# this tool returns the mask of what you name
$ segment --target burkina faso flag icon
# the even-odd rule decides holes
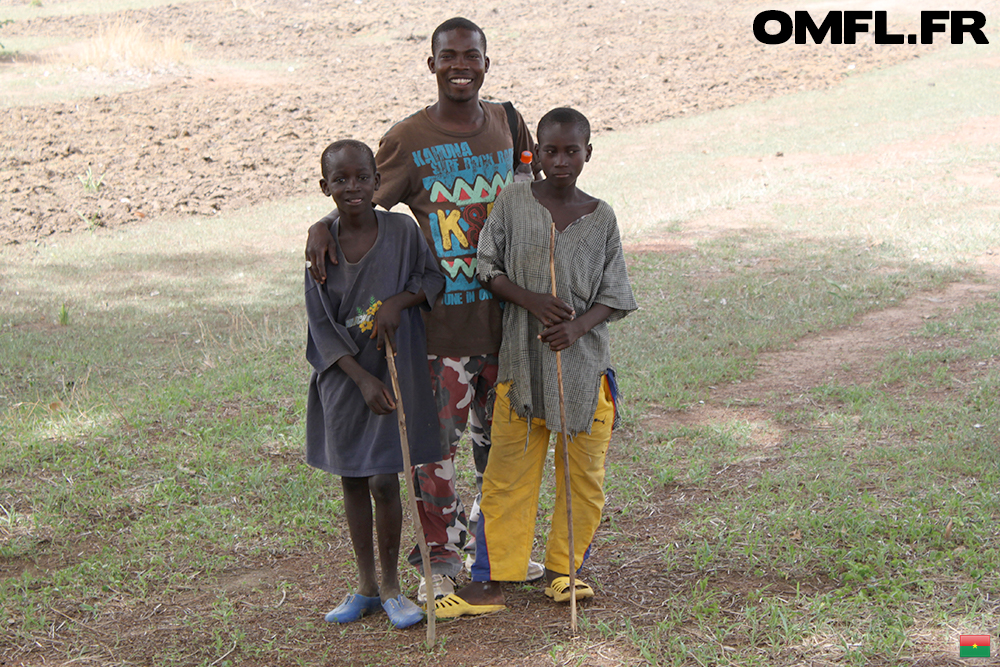
[[[960,648],[959,657],[990,657],[990,635],[960,635]]]

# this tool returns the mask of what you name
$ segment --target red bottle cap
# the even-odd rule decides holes
[[[520,161],[524,164],[530,164],[532,160],[532,153],[529,151],[523,151],[520,156]]]

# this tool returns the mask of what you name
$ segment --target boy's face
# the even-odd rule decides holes
[[[436,75],[439,94],[454,102],[464,102],[477,98],[485,76],[489,69],[489,59],[483,51],[482,39],[477,32],[460,29],[456,29],[439,35],[437,49],[433,56],[428,58],[428,68]]]
[[[368,155],[360,150],[348,147],[333,153],[328,161],[326,176],[320,180],[320,186],[324,194],[333,198],[339,211],[343,213],[359,213],[371,208],[374,192],[378,190],[381,175],[373,169]]]
[[[592,147],[587,141],[587,137],[580,127],[574,124],[550,124],[544,126],[539,134],[535,150],[545,176],[556,185],[573,185],[592,155]]]

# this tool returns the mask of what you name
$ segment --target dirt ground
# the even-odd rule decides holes
[[[181,35],[199,62],[154,72],[78,72],[66,86],[117,85],[129,90],[46,104],[26,104],[12,88],[12,106],[0,109],[1,244],[36,244],[93,227],[136,225],[163,214],[213,215],[275,198],[312,192],[316,187],[316,156],[330,140],[348,135],[374,143],[392,122],[435,100],[434,82],[425,65],[432,28],[452,13],[416,3],[357,0],[328,6],[299,0],[209,0],[132,12],[155,35]],[[513,100],[531,126],[547,108],[572,104],[589,115],[597,132],[608,132],[803,90],[834,87],[843,77],[917,57],[931,47],[876,47],[864,37],[857,46],[762,46],[753,39],[750,25],[765,4],[751,1],[573,0],[551,3],[514,1],[462,11],[486,29],[492,65],[483,94],[487,100]],[[611,498],[607,509],[617,527],[587,573],[602,594],[584,607],[592,625],[630,615],[637,626],[664,613],[672,592],[691,585],[691,573],[661,571],[655,552],[636,559],[635,541],[666,542],[684,508],[759,473],[782,434],[767,410],[756,408],[734,416],[740,397],[774,395],[775,407],[798,400],[808,389],[847,367],[864,370],[869,359],[902,342],[922,320],[987,297],[988,285],[960,282],[940,294],[920,295],[841,330],[806,339],[790,350],[766,356],[754,382],[722,387],[702,410],[647,415],[652,427],[741,417],[754,423],[760,459],[718,472],[713,489],[656,489],[657,512],[640,518],[623,516]],[[534,665],[540,655],[560,665],[567,637],[565,609],[542,603],[538,586],[509,591],[510,612],[439,625],[447,652],[426,658],[426,664]],[[333,552],[246,563],[221,582],[222,588],[241,601],[249,639],[273,642],[289,616],[304,617],[336,602],[318,573],[350,575],[350,546],[345,537]],[[103,626],[85,626],[102,661],[115,664],[144,664],[164,646],[210,640],[210,628],[194,629],[183,622],[187,610],[212,603],[220,582],[211,582],[146,608],[125,607]],[[317,642],[338,641],[344,648],[343,664],[392,664],[391,655],[419,655],[424,628],[386,635],[377,621],[362,621],[339,632],[278,641],[276,658],[260,664],[311,664]],[[109,21],[108,15],[20,21],[0,28],[0,38],[30,36],[83,40]],[[54,642],[10,650],[7,664],[50,665],[66,652]],[[621,643],[595,646],[585,665],[643,664],[642,655],[621,653]],[[774,590],[829,591],[835,583],[822,580],[795,582],[775,579]],[[0,81],[13,81],[23,60],[43,64],[54,55],[0,63]],[[79,177],[89,169],[105,178],[98,192],[85,192]],[[718,581],[736,597],[743,587],[760,588],[763,582]],[[682,251],[691,239],[675,234],[660,250]],[[285,598],[286,587],[306,593]],[[0,0],[0,9],[23,1]],[[995,281],[998,267],[985,265]]]
[[[0,81],[12,106],[0,109],[0,177],[6,185],[0,193],[0,244],[21,244],[80,229],[136,224],[164,213],[210,215],[285,196],[312,192],[316,187],[316,155],[333,139],[350,136],[374,143],[392,123],[435,100],[434,80],[426,67],[430,32],[446,15],[437,7],[415,3],[358,1],[328,10],[305,0],[250,1],[208,0],[131,12],[133,20],[146,23],[150,38],[181,37],[193,52],[191,64],[144,72],[67,71],[66,46],[0,63]],[[767,98],[791,91],[832,87],[845,76],[917,57],[931,46],[876,47],[868,34],[856,45],[761,46],[752,36],[752,19],[763,6],[756,2],[625,0],[618,2],[567,1],[554,4],[516,0],[468,12],[487,31],[492,67],[482,94],[487,100],[513,100],[531,126],[551,107],[571,104],[586,112],[599,133]],[[83,42],[121,15],[92,15],[19,21],[0,27],[0,38],[39,37]],[[40,105],[26,103],[35,92],[20,81],[18,66],[26,61],[51,68],[52,78],[64,77],[64,93],[95,86],[129,90]],[[80,180],[89,170],[104,183],[96,193],[84,189]],[[23,4],[23,0],[0,0],[0,7]]]

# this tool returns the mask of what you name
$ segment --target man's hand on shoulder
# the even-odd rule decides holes
[[[326,257],[329,256],[332,263],[337,264],[336,242],[330,231],[330,222],[336,217],[332,214],[311,225],[309,229],[305,253],[305,257],[309,271],[316,282],[320,284],[326,283]]]

